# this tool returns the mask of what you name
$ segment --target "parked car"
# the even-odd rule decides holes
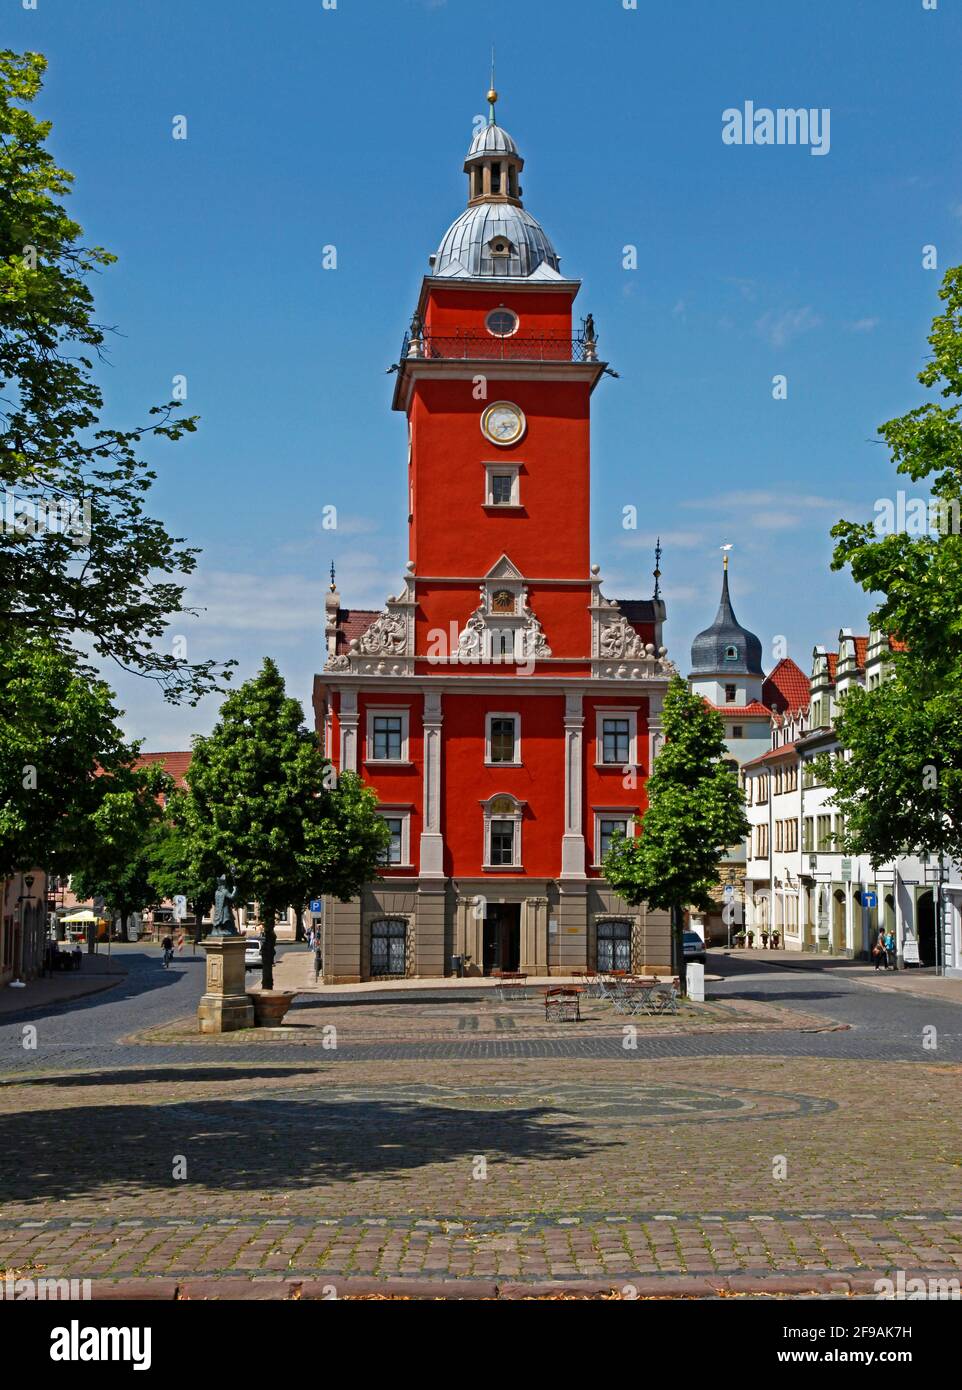
[[[245,969],[258,968],[263,967],[262,950],[262,938],[258,936],[247,937],[245,948]]]
[[[698,933],[686,930],[683,934],[683,949],[685,960],[706,964],[706,948],[705,943]]]

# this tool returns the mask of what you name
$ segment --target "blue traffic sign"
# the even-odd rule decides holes
[[[311,914],[323,914],[323,903],[321,899],[314,899],[310,901],[309,907]]]
[[[870,909],[877,908],[878,904],[877,894],[874,892],[862,892],[862,906]]]

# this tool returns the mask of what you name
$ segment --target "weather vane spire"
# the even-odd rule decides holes
[[[335,564],[332,558],[330,569],[330,576],[331,580],[330,587],[331,592],[336,591],[336,585]]]
[[[727,571],[729,559],[728,553],[733,547],[732,543],[726,543],[719,548],[724,552],[723,561],[723,569]]]
[[[661,560],[662,556],[662,549],[659,535],[656,542],[655,555],[655,568],[653,572],[655,584],[653,597],[656,599],[660,598]]]
[[[492,44],[491,57],[491,72],[490,87],[487,94],[487,98],[489,105],[489,125],[495,125],[495,104],[498,99],[498,95],[495,85],[495,48]]]

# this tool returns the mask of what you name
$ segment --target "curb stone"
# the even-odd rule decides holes
[[[879,1273],[771,1275],[636,1276],[627,1273],[605,1279],[531,1280],[388,1278],[334,1275],[295,1280],[283,1275],[253,1278],[243,1275],[210,1278],[195,1276],[178,1280],[163,1277],[113,1281],[103,1279],[91,1281],[92,1301],[206,1301],[336,1301],[373,1295],[416,1300],[474,1300],[515,1301],[563,1296],[595,1298],[616,1296],[629,1286],[640,1300],[654,1297],[688,1299],[716,1298],[725,1294],[793,1296],[832,1295],[843,1297],[874,1294]],[[925,1278],[958,1277],[958,1271],[919,1271],[912,1274]]]

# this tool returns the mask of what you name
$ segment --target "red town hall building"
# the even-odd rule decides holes
[[[667,916],[628,906],[605,883],[599,866],[610,839],[646,809],[646,780],[657,746],[663,695],[674,670],[662,647],[663,600],[612,601],[589,554],[591,397],[607,366],[599,359],[592,317],[575,333],[571,313],[581,283],[564,275],[549,237],[522,204],[522,156],[495,119],[492,93],[490,121],[476,132],[465,162],[469,201],[432,256],[398,367],[393,405],[407,420],[409,558],[400,592],[379,612],[343,609],[333,582],[326,604],[327,660],[313,690],[317,727],[338,770],[357,770],[376,790],[393,838],[382,875],[356,901],[325,903],[325,980],[348,982],[393,975],[435,977],[452,973],[455,956],[469,975],[502,970],[558,975],[589,967],[667,970],[671,961]]]

